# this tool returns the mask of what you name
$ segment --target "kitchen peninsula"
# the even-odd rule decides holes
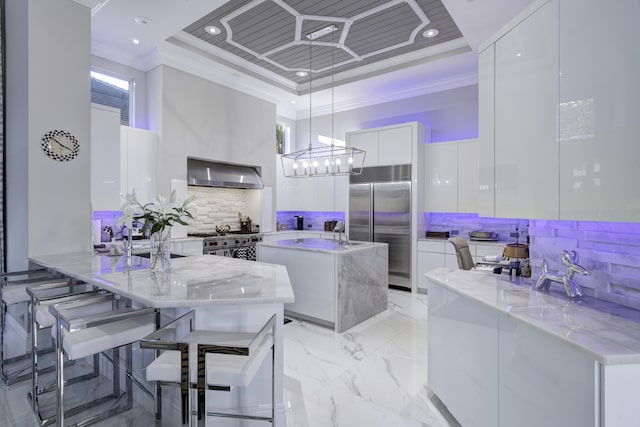
[[[196,328],[240,332],[257,332],[275,313],[280,320],[276,324],[275,331],[274,380],[276,407],[276,426],[284,427],[283,342],[283,314],[284,304],[294,302],[294,296],[286,269],[282,266],[224,257],[201,255],[172,259],[170,272],[151,274],[148,259],[132,256],[133,266],[127,267],[126,256],[114,257],[96,255],[91,252],[31,256],[30,261],[47,268],[131,299],[137,304],[159,308],[169,316],[178,316],[192,309],[196,310]],[[221,405],[236,399],[253,399],[257,397],[261,401],[270,401],[271,368],[263,366],[249,389],[242,395],[237,391],[219,399]]]
[[[388,247],[387,243],[363,242],[339,242],[331,239],[313,238],[301,238],[258,243],[257,259],[264,262],[286,265],[296,297],[295,303],[285,304],[285,311],[293,317],[298,317],[334,328],[336,332],[342,332],[382,312],[387,309],[388,269]]]
[[[462,425],[477,426],[637,426],[636,396],[640,393],[640,311],[588,297],[578,300],[568,299],[563,290],[537,291],[532,279],[472,271],[456,271],[441,268],[425,273],[428,280],[428,386]]]

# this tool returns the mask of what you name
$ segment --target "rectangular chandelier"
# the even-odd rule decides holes
[[[362,150],[351,147],[338,147],[333,145],[329,147],[312,147],[287,154],[282,155],[281,159],[284,176],[295,178],[348,175],[361,175],[366,152]]]

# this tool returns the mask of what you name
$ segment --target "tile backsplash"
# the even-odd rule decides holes
[[[551,272],[564,272],[565,268],[560,261],[560,250],[574,250],[578,256],[577,263],[591,272],[590,276],[573,275],[574,279],[582,288],[585,294],[604,300],[635,308],[640,310],[640,223],[613,223],[599,222],[530,220],[530,231],[531,240],[530,253],[533,277],[537,278],[541,273],[540,263],[544,257]]]
[[[526,243],[529,224],[530,220],[526,219],[496,218],[482,217],[476,214],[460,213],[443,213],[425,212],[425,219],[426,229],[430,231],[449,231],[451,237],[459,237],[468,238],[471,231],[491,231],[498,234],[498,241],[511,242],[515,242],[516,238],[511,234],[516,232],[516,225],[518,228],[519,242]],[[418,237],[424,237],[424,232],[420,232]]]
[[[195,232],[203,230],[207,231],[214,230],[217,225],[228,224],[233,232],[240,229],[238,213],[246,214],[248,205],[247,192],[237,189],[227,188],[188,186],[188,196],[195,195],[196,208],[195,223],[189,226],[189,232]]]
[[[303,216],[304,230],[309,231],[324,231],[324,222],[330,220],[345,221],[345,216],[344,212],[330,212],[308,211],[276,211],[276,217],[277,225],[289,230],[296,230],[296,224],[294,216]]]

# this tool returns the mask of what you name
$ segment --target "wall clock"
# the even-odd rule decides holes
[[[79,142],[71,133],[61,130],[51,130],[42,137],[42,148],[45,154],[54,160],[63,161],[69,161],[77,157],[79,150]]]

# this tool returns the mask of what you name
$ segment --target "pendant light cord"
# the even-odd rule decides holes
[[[336,46],[335,48],[334,44],[334,34],[332,31],[331,36],[331,145],[332,151],[334,146],[334,58]]]
[[[310,38],[309,43],[309,151],[311,155],[312,143],[312,131],[311,127],[312,117],[312,41]]]

